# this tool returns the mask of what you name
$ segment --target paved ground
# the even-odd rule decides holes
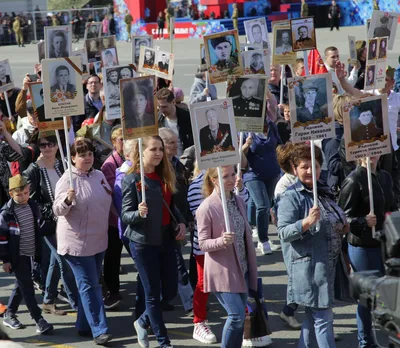
[[[273,333],[274,348],[295,347],[300,332],[288,330],[278,317],[285,300],[287,279],[281,252],[277,252],[270,256],[258,255],[259,275],[263,278],[264,292],[270,316],[269,320]],[[28,325],[26,329],[18,331],[6,330],[10,335],[25,347],[55,347],[59,348],[82,347],[93,347],[92,341],[83,339],[76,335],[74,327],[75,317],[73,313],[64,317],[46,316],[48,320],[55,325],[56,329],[52,335],[40,337],[36,336],[34,326],[24,305],[20,307],[19,318],[24,324]],[[134,280],[136,276],[132,262],[128,255],[123,254],[123,264],[127,274],[121,276],[122,293],[124,300],[119,312],[108,312],[108,319],[110,331],[115,337],[112,347],[138,347],[132,324],[132,315],[134,303],[135,285]],[[180,40],[175,42],[176,63],[174,84],[182,88],[188,95],[198,63],[200,40]],[[179,299],[175,299],[176,308],[174,312],[165,313],[165,318],[174,347],[198,347],[203,346],[191,338],[193,328],[191,319],[185,317]],[[0,47],[0,59],[9,58],[12,66],[14,78],[21,83],[25,73],[32,73],[34,64],[37,60],[37,51],[35,45],[29,45],[25,48],[11,47]],[[335,311],[335,332],[341,335],[342,340],[338,342],[337,347],[357,347],[356,334],[355,305],[337,304]],[[343,61],[348,59],[347,35],[354,35],[359,39],[363,38],[365,32],[364,27],[341,28],[340,32],[331,32],[326,29],[318,29],[317,34],[318,43],[321,53],[327,45],[334,45],[339,48]],[[214,298],[210,297],[211,302],[209,320],[220,342],[225,313]],[[0,302],[6,304],[13,285],[13,278],[0,271]],[[118,44],[118,53],[122,64],[130,62],[130,44],[123,42]],[[389,64],[396,67],[400,39],[398,38],[395,45],[397,53],[389,52]],[[170,41],[156,41],[160,46],[162,50],[168,50],[170,46]],[[218,96],[225,97],[224,84],[218,84]],[[304,315],[301,307],[298,311],[299,320]],[[272,227],[272,239],[276,241],[276,233]],[[157,347],[156,341],[152,338],[151,347]],[[187,246],[184,251],[186,256],[190,252]],[[38,300],[41,304],[41,298],[38,294]],[[218,347],[218,343],[212,346]]]

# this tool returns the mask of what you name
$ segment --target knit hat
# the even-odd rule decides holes
[[[10,191],[14,189],[21,188],[27,186],[28,184],[26,180],[22,175],[18,174],[19,175],[14,176],[9,179],[9,189]]]

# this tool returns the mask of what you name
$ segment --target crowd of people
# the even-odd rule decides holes
[[[208,295],[213,293],[227,314],[220,347],[229,348],[269,346],[273,342],[268,334],[244,338],[245,321],[251,306],[249,298],[260,298],[256,254],[268,255],[281,250],[288,274],[287,298],[279,317],[292,329],[301,331],[298,347],[311,347],[313,341],[320,347],[335,347],[333,306],[337,287],[345,289],[349,285],[337,278],[337,266],[348,271],[377,270],[384,272],[379,243],[372,238],[372,228],[382,231],[385,213],[397,210],[400,203],[400,153],[397,136],[400,95],[394,91],[394,69],[387,68],[385,87],[374,93],[387,95],[392,147],[392,153],[381,157],[371,157],[374,213],[370,214],[366,162],[366,158],[355,163],[346,161],[343,136],[343,106],[346,101],[368,95],[360,89],[364,82],[366,43],[360,40],[356,43],[358,63],[347,72],[339,59],[339,50],[332,46],[324,49],[325,65],[335,85],[333,101],[336,137],[318,142],[315,151],[318,204],[314,207],[311,149],[308,143],[291,144],[290,111],[287,86],[281,79],[281,66],[270,66],[266,114],[263,133],[244,133],[240,173],[232,166],[223,167],[219,182],[217,169],[199,170],[196,161],[190,115],[182,89],[158,78],[157,92],[159,135],[143,138],[143,153],[136,140],[124,140],[120,120],[107,120],[102,78],[92,74],[85,82],[85,114],[72,117],[70,144],[58,140],[55,131],[38,130],[38,119],[28,92],[31,75],[27,74],[19,88],[7,91],[12,113],[5,106],[4,93],[0,94],[0,204],[0,258],[3,262],[3,270],[15,276],[15,286],[6,305],[1,305],[4,326],[21,330],[24,326],[18,318],[18,307],[23,299],[36,325],[36,332],[42,335],[55,329],[41,314],[61,316],[67,313],[56,306],[57,298],[63,298],[77,314],[76,329],[79,336],[91,338],[99,345],[106,345],[112,338],[107,322],[107,310],[117,310],[122,300],[119,277],[123,248],[132,257],[137,271],[134,327],[140,347],[149,347],[150,328],[161,348],[172,347],[162,312],[172,309],[171,303],[178,294],[187,315],[193,317],[193,338],[204,344],[216,343],[218,336],[208,321]],[[206,70],[199,66],[188,98],[189,104],[217,99],[216,86],[206,83]],[[363,348],[374,347],[369,311],[361,305],[357,309],[358,345]],[[305,64],[300,58],[293,67],[286,67],[286,77],[303,74]],[[185,264],[182,251],[186,236],[190,238],[191,248],[189,268]],[[68,171],[59,154],[70,147],[72,174]],[[231,232],[227,232],[220,193],[225,193]],[[270,223],[276,224],[280,245],[269,240]],[[305,306],[305,318],[301,324],[295,316],[298,306]],[[35,289],[43,293],[43,302],[40,309],[35,297]],[[42,66],[38,63],[34,70],[40,80]],[[144,180],[139,171],[142,158]]]

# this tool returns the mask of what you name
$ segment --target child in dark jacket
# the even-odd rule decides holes
[[[7,311],[4,316],[3,324],[12,329],[20,329],[24,327],[20,321],[16,318],[16,313],[23,298],[32,318],[36,321],[36,332],[40,334],[45,334],[53,330],[53,326],[46,321],[42,316],[35,298],[35,293],[33,281],[31,276],[32,272],[33,260],[40,255],[41,238],[40,240],[41,216],[40,211],[36,203],[30,199],[29,195],[30,191],[26,179],[19,174],[9,179],[9,193],[11,198],[3,207],[0,212],[0,258],[3,262],[3,270],[8,273],[13,272],[16,279],[15,286],[9,299]]]

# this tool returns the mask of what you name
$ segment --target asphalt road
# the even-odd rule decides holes
[[[289,330],[279,318],[279,314],[285,302],[287,278],[281,252],[268,256],[258,255],[259,275],[263,280],[265,297],[269,313],[269,321],[273,334],[274,348],[295,347],[299,336],[299,331]],[[52,335],[46,336],[36,336],[34,324],[23,304],[18,313],[20,321],[28,327],[22,330],[14,331],[10,329],[6,330],[10,336],[25,347],[85,348],[94,346],[92,341],[77,336],[74,324],[76,317],[75,312],[63,317],[46,315],[46,319],[56,327]],[[107,314],[110,331],[115,337],[109,346],[118,347],[138,347],[133,326],[133,316],[136,274],[132,261],[125,252],[122,259],[124,269],[127,273],[121,276],[121,282],[123,301],[118,311],[108,311]],[[174,85],[182,88],[185,94],[188,95],[199,60],[199,46],[201,40],[190,39],[174,41],[174,51],[176,55]],[[200,343],[192,339],[193,326],[192,319],[186,317],[179,298],[175,298],[175,311],[165,313],[165,319],[174,347],[202,347]],[[14,79],[18,81],[17,85],[21,84],[25,73],[33,73],[33,67],[37,60],[37,52],[36,45],[28,45],[24,48],[19,48],[15,46],[5,47],[0,47],[0,59],[9,58]],[[356,309],[355,305],[338,303],[335,309],[335,331],[341,338],[336,347],[357,347],[356,334],[357,330],[355,316]],[[364,27],[343,28],[338,32],[331,32],[327,29],[318,29],[317,34],[318,44],[321,54],[328,45],[338,46],[343,62],[348,60],[347,35],[354,35],[358,40],[366,36]],[[222,330],[226,314],[212,295],[210,301],[209,321],[220,343]],[[6,304],[13,285],[13,276],[0,272],[0,302]],[[130,44],[125,42],[118,42],[118,53],[121,64],[130,63]],[[400,44],[399,36],[395,43],[395,51],[389,51],[388,62],[391,66],[397,67],[397,61]],[[170,41],[154,41],[163,50],[170,50]],[[221,98],[225,96],[225,84],[218,84],[218,94]],[[273,240],[277,240],[275,229],[271,227],[271,235]],[[299,308],[297,312],[300,320],[303,316],[303,309]],[[151,347],[158,347],[153,336],[151,342]],[[186,258],[190,250],[187,246],[184,250]],[[41,296],[37,294],[38,303],[42,302]],[[67,306],[60,304],[61,308],[67,309]],[[217,343],[212,347],[219,347]],[[79,46],[74,43],[74,48]]]

